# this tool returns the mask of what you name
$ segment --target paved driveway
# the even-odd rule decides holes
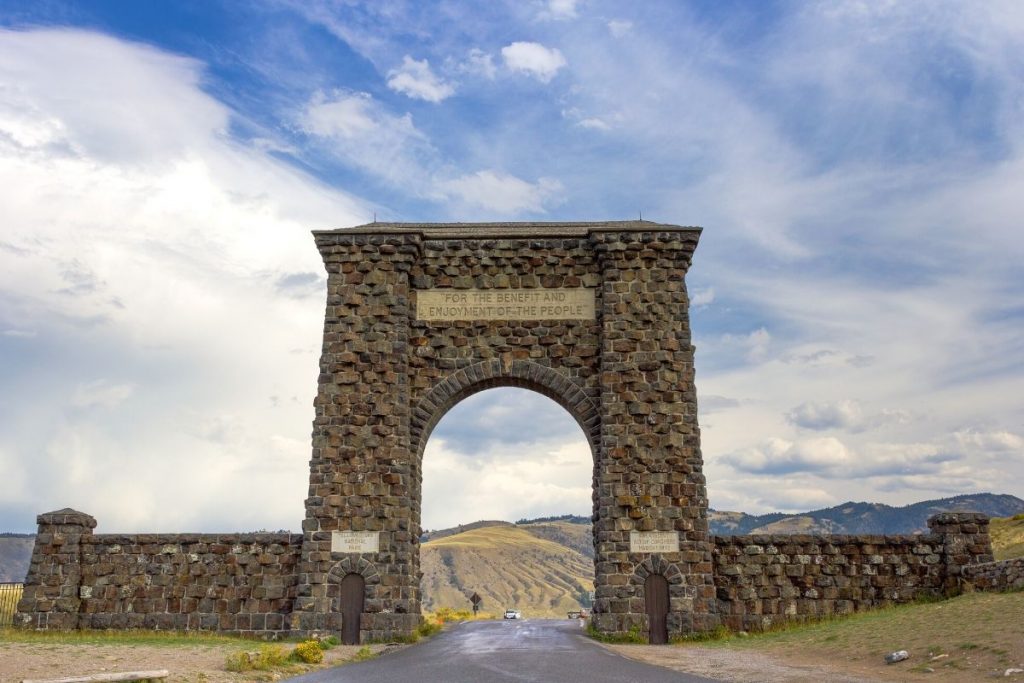
[[[584,681],[588,683],[709,683],[712,679],[683,674],[633,661],[609,652],[584,636],[576,621],[527,619],[523,620],[469,622],[453,626],[427,641],[369,661],[317,672],[289,680],[307,683],[347,682],[374,683],[486,683]]]

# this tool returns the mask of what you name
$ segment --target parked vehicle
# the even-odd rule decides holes
[[[520,610],[507,609],[504,614],[504,619],[520,619],[522,618]]]

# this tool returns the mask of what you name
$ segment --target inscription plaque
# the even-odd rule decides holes
[[[506,289],[470,290],[442,289],[422,290],[416,291],[416,319],[426,321],[519,320],[592,320],[596,319],[595,304],[595,290],[591,288],[539,288],[535,289]]]
[[[331,541],[331,553],[379,553],[379,532],[375,531],[333,531]]]
[[[642,532],[632,531],[630,534],[630,552],[639,553],[658,553],[677,552],[679,549],[678,533],[674,531],[670,532]]]

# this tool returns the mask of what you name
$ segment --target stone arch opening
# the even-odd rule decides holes
[[[567,514],[582,515],[589,522],[593,513],[594,452],[579,424],[561,403],[526,387],[501,384],[470,391],[448,408],[428,436],[417,465],[421,524],[424,531],[457,527],[482,520],[517,520]],[[531,525],[499,525],[481,530],[471,526],[455,538],[430,535],[434,542],[421,548],[421,605],[426,612],[443,607],[469,609],[468,597],[476,591],[483,599],[484,610],[495,614],[512,607],[531,617],[564,615],[590,606],[595,570],[592,552],[576,544],[593,545],[592,526],[555,520]],[[546,534],[554,534],[569,547],[545,544],[526,550],[521,544],[535,540],[543,542]],[[488,567],[487,580],[453,582],[452,578],[474,579],[473,568]],[[521,582],[524,571],[536,580],[533,590],[523,591]]]

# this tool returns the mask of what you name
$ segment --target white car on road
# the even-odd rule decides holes
[[[504,614],[504,619],[521,619],[521,611],[512,609],[507,609]]]

